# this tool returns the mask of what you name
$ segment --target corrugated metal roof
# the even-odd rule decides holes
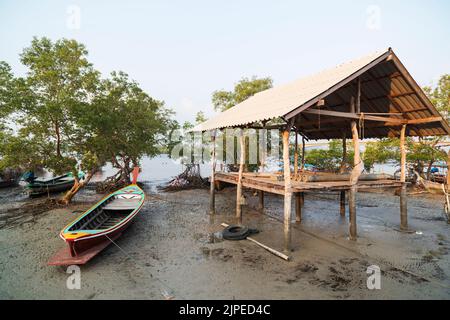
[[[228,127],[244,126],[253,123],[280,117],[289,118],[297,116],[295,126],[310,139],[323,139],[340,138],[344,132],[349,131],[348,119],[341,119],[300,113],[307,108],[316,108],[315,102],[319,99],[324,99],[326,103],[321,109],[326,110],[349,112],[350,97],[354,94],[354,85],[351,81],[357,76],[360,76],[362,94],[361,105],[361,112],[372,113],[401,113],[405,119],[417,119],[440,115],[427,99],[419,96],[422,92],[414,81],[413,85],[405,68],[401,73],[399,63],[395,64],[392,60],[393,56],[397,59],[390,48],[358,59],[301,79],[285,85],[279,86],[260,92],[239,104],[196,126],[192,131],[204,131]],[[450,127],[445,121],[432,124],[428,123],[413,126],[409,131],[409,135],[441,135],[450,133]],[[367,126],[367,137],[382,137],[397,132],[399,128],[384,127],[382,122],[372,123]],[[321,121],[328,125],[320,125]]]

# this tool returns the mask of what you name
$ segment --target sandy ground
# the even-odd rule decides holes
[[[101,196],[87,190],[80,194],[69,208],[59,208],[27,219],[21,225],[11,226],[5,225],[0,230],[0,299],[164,299],[169,297],[176,299],[374,299],[450,299],[449,227],[441,215],[442,201],[439,197],[411,196],[408,203],[410,227],[418,233],[404,234],[395,230],[399,222],[399,198],[390,193],[358,193],[358,240],[354,242],[347,240],[348,222],[340,217],[337,194],[306,194],[303,224],[294,224],[292,261],[286,262],[248,241],[224,241],[217,237],[222,222],[233,223],[235,189],[225,189],[217,194],[217,214],[213,217],[206,215],[209,197],[207,189],[157,194],[149,192],[145,206],[130,228],[117,241],[117,246],[111,245],[81,269],[81,290],[70,290],[66,288],[67,268],[46,266],[46,262],[64,243],[58,236],[59,231],[77,215],[71,211],[86,209]],[[247,192],[249,205],[244,208],[244,223],[261,231],[254,238],[276,249],[283,249],[283,227],[278,219],[282,214],[282,197],[266,196],[266,210],[264,215],[256,210],[257,198]],[[25,197],[16,190],[0,191],[0,213],[25,204]],[[367,267],[371,265],[377,265],[382,269],[381,290],[367,290]]]

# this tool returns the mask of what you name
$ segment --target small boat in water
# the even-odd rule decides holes
[[[65,191],[70,189],[75,185],[75,180],[72,174],[73,173],[69,173],[51,178],[47,179],[36,178],[33,173],[27,173],[24,177],[25,182],[26,181],[30,183],[26,187],[28,191],[30,197],[36,197],[49,194],[54,193]],[[84,177],[84,173],[80,172],[78,176],[80,180]]]
[[[68,245],[68,249],[61,251],[54,256],[48,264],[57,265],[84,264],[120,236],[123,231],[130,225],[134,217],[138,214],[144,203],[145,199],[145,193],[136,183],[139,168],[135,168],[133,175],[133,183],[130,185],[110,194],[86,211],[74,221],[68,225],[60,232],[60,236]]]

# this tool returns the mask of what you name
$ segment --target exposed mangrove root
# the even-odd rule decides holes
[[[113,192],[130,184],[129,174],[124,173],[121,169],[115,174],[107,178],[102,182],[98,182],[96,186],[96,192],[101,194]]]
[[[165,186],[159,186],[158,189],[166,192],[184,190],[189,189],[204,188],[208,186],[208,182],[207,179],[202,178],[200,174],[200,168],[198,164],[190,164],[186,165],[186,169],[180,174],[167,183]]]
[[[38,201],[34,201],[31,203],[27,203],[19,207],[0,211],[0,229],[5,228],[11,228],[22,225],[29,222],[34,222],[36,217],[49,211],[56,208],[66,207],[58,203],[57,199],[50,198],[46,198]]]

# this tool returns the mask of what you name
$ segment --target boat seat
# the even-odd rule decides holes
[[[112,201],[108,203],[105,207],[102,208],[105,210],[129,210],[134,209],[138,207],[140,202],[140,199],[127,199],[117,198]]]

